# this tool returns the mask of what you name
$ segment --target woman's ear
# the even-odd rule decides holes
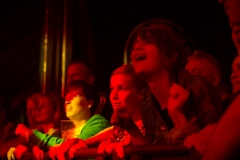
[[[93,100],[88,100],[88,108],[91,108],[93,104]]]
[[[213,86],[218,86],[220,82],[220,76],[219,75],[215,75],[213,78]]]

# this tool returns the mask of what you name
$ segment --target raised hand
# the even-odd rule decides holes
[[[177,84],[174,83],[170,90],[169,94],[168,105],[168,111],[170,112],[177,111],[181,111],[183,105],[188,98],[189,96],[189,92],[181,86]]]
[[[184,104],[188,98],[189,96],[189,92],[179,85],[174,83],[170,90],[169,94],[168,105],[168,111],[169,115],[171,118],[174,124],[174,127],[177,128],[181,127],[183,125],[187,122],[187,120],[183,114],[182,112],[182,108]]]

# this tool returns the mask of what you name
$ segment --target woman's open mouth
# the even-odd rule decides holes
[[[145,60],[147,57],[145,54],[139,54],[135,56],[135,61],[137,62]]]

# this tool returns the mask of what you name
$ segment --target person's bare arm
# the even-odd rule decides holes
[[[106,140],[106,139],[108,136],[113,130],[113,126],[112,126],[110,127],[109,127],[103,130],[94,136],[89,138],[85,140],[84,139],[85,144],[89,147],[94,146],[99,144],[103,141]]]
[[[223,160],[227,159],[236,158],[236,156],[239,156],[240,142],[240,95],[238,95],[229,107],[221,118],[217,125],[216,129],[215,129],[203,155],[202,159],[205,160],[210,160],[208,159],[215,160]]]

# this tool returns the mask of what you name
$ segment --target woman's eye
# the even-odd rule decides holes
[[[235,35],[236,34],[239,34],[240,32],[240,30],[238,29],[233,31]]]
[[[125,88],[121,87],[119,87],[119,90],[125,90]]]
[[[197,70],[196,70],[192,73],[199,75],[203,74],[202,73],[201,71]]]
[[[70,104],[72,102],[68,101],[65,101],[65,104]]]

